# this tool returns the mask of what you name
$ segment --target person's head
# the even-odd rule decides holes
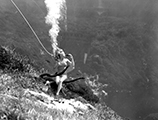
[[[57,60],[63,60],[63,57],[64,59],[66,55],[65,54],[63,50],[61,49],[57,49],[56,54],[55,56]]]

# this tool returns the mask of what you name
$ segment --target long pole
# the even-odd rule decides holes
[[[47,50],[41,42],[39,38],[34,30],[24,15],[18,7],[13,0],[11,0],[12,3],[21,15],[31,30],[36,38],[43,48],[50,56],[55,56],[53,54],[47,51]]]

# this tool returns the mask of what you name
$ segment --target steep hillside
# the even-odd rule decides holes
[[[92,91],[90,84],[86,84],[86,81],[82,81],[82,87],[79,82],[75,87],[75,83],[66,84],[63,89],[63,94],[60,95],[60,98],[56,98],[54,95],[54,88],[51,86],[46,86],[44,83],[46,82],[38,76],[45,71],[44,69],[39,71],[34,67],[36,63],[32,63],[27,57],[24,57],[4,47],[0,47],[0,105],[0,119],[15,120],[33,120],[31,119],[40,120],[56,120],[58,119],[63,120],[67,119],[72,120],[74,119],[77,120],[122,120],[117,114],[104,104],[99,102],[96,95]],[[87,83],[89,82],[91,81],[87,81]]]

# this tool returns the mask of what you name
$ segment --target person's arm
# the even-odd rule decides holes
[[[71,54],[72,63],[73,65],[73,69],[75,69],[75,62],[73,56]]]
[[[71,59],[71,65],[72,69],[75,69],[75,62],[73,57],[72,54],[69,54],[69,55]]]
[[[67,61],[67,66],[69,66],[67,70],[65,71],[68,73],[72,71],[74,68],[75,70],[75,66],[74,61],[71,61],[67,59],[66,63]]]

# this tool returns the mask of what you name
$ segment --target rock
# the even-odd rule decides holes
[[[82,81],[81,79],[80,81],[72,82],[73,83],[68,83],[63,85],[63,89],[61,91],[62,96],[66,98],[75,98],[79,96],[83,97],[86,100],[93,103],[97,103],[99,102],[99,98],[94,94],[90,87],[87,86],[84,80]],[[53,81],[52,81],[48,90],[48,94],[55,94],[57,90],[57,84]]]
[[[67,89],[73,93],[71,94],[77,94],[77,95],[82,97],[86,100],[90,102],[97,103],[99,102],[99,98],[95,95],[94,94],[90,87],[87,86],[85,82],[86,81],[77,81],[72,83],[66,84],[65,88],[66,86],[66,90]]]
[[[91,104],[82,102],[76,99],[63,99],[65,98],[60,99],[56,99],[52,96],[50,96],[42,92],[41,93],[29,90],[28,88],[25,92],[25,96],[28,98],[30,98],[34,96],[34,97],[40,101],[37,101],[41,104],[42,104],[50,108],[51,108],[63,111],[65,110],[72,114],[74,113],[78,113],[80,110],[80,112],[84,112],[88,110],[96,110],[95,107],[94,108]]]
[[[1,110],[0,111],[0,120],[8,120],[7,113]]]

